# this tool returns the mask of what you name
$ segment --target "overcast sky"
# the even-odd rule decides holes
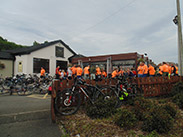
[[[150,58],[156,63],[164,61],[169,61],[178,62],[177,27],[172,21],[176,14],[176,0],[0,0],[0,35],[10,41],[24,45],[32,45],[35,40],[40,43],[46,41],[62,40],[67,44],[77,53],[89,56],[135,52],[142,54],[147,53]],[[181,13],[183,16],[183,11],[181,6]],[[181,0],[181,5],[183,4]]]

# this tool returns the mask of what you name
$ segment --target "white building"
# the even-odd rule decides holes
[[[62,41],[61,40],[57,40],[57,41],[48,42],[46,43],[19,49],[15,50],[12,50],[11,53],[15,56],[14,67],[14,75],[21,73],[31,74],[36,73],[40,73],[41,66],[42,67],[46,70],[46,73],[48,73],[54,76],[56,67],[57,66],[59,65],[61,69],[66,69],[70,58],[76,55],[76,53],[67,45]]]

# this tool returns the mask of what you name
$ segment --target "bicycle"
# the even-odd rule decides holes
[[[140,95],[143,92],[141,88],[138,87],[138,84],[132,82],[133,79],[135,79],[131,77],[119,76],[117,78],[116,76],[117,82],[117,84],[112,86],[107,87],[110,88],[110,92],[107,94],[111,97],[112,97],[116,98],[117,102],[117,103],[116,107],[120,107],[124,102],[130,99],[136,98],[135,97]]]
[[[0,82],[1,80],[0,85],[1,96],[2,95],[8,94],[11,95],[14,93],[16,93],[20,96],[24,96],[29,95],[32,93],[28,91],[27,90],[27,83],[24,78],[23,80],[22,78],[21,83],[20,82],[16,77],[7,77],[7,78],[2,80],[1,78]]]
[[[88,84],[81,80],[76,80],[72,88],[69,88],[59,92],[56,97],[55,100],[55,107],[56,111],[62,115],[70,115],[76,113],[79,109],[81,105],[81,93],[83,93],[84,97],[85,97],[91,102],[94,106],[96,101],[99,97],[101,97],[105,100],[111,98],[105,94],[105,88],[103,88],[101,89],[96,86],[95,86]]]

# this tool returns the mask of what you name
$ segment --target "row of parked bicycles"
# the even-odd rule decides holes
[[[38,94],[46,94],[48,91],[49,86],[53,78],[51,75],[50,77],[47,73],[46,77],[42,78],[39,77],[35,74],[30,75],[32,74],[27,75],[25,74],[21,74],[12,77],[8,77],[4,78],[0,77],[0,95],[11,95],[15,93],[16,93],[21,96],[25,96],[33,94],[33,93]]]
[[[139,87],[136,82],[132,82],[135,78],[131,78],[122,76],[115,79],[117,80],[117,81],[115,85],[94,85],[86,83],[83,79],[75,79],[73,86],[57,93],[57,95],[55,99],[55,107],[56,111],[62,115],[70,115],[76,113],[80,107],[83,101],[83,99],[87,100],[94,105],[96,104],[97,99],[101,98],[104,100],[112,99],[115,103],[114,107],[116,107],[116,108],[121,106],[123,101],[128,98],[133,98],[143,93],[142,88]]]

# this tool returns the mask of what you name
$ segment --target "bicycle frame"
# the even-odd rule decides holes
[[[75,84],[72,88],[72,92],[74,92],[76,88],[77,85],[79,89],[79,91],[77,92],[81,93],[81,92],[89,99],[92,104],[94,104],[94,100],[93,102],[92,97],[90,97],[89,93],[88,95],[89,91],[86,89],[85,89],[81,86],[79,84]],[[102,95],[104,95],[101,91],[100,89],[95,86],[87,84],[85,84],[85,86],[90,87],[92,87],[96,89],[96,90],[95,94],[98,90]],[[72,97],[69,97],[69,103],[70,101]]]

